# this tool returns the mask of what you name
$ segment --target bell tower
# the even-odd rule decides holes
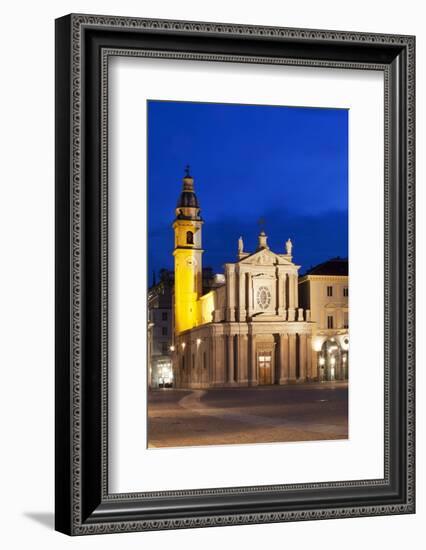
[[[183,182],[183,188],[178,200],[175,212],[175,219],[173,224],[174,234],[174,265],[175,275],[174,290],[175,332],[179,333],[192,328],[197,325],[197,302],[202,293],[202,227],[203,221],[200,214],[200,209],[194,189],[194,180],[190,173],[190,169],[187,165]]]

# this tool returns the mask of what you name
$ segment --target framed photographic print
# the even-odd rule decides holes
[[[56,20],[56,530],[72,535],[413,513],[414,501],[414,51],[415,37],[405,36],[72,14]]]

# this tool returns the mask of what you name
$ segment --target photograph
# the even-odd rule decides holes
[[[147,253],[147,362],[139,367],[145,369],[148,392],[147,448],[254,444],[349,439],[350,429],[348,418],[348,397],[350,385],[349,314],[348,132],[350,109],[323,107],[168,101],[154,99],[147,100]]]

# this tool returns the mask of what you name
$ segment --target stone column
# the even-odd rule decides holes
[[[217,337],[213,331],[211,335],[210,346],[209,371],[209,385],[216,385],[217,373],[216,369],[217,357]]]
[[[189,381],[190,387],[193,387],[195,375],[195,362],[196,352],[194,355],[193,343],[190,335],[189,337],[189,341],[187,346],[188,352],[188,359],[189,367],[188,371],[189,377]]]
[[[295,293],[294,289],[295,279],[293,272],[288,275],[289,278],[288,283],[288,321],[294,321],[295,319]]]
[[[213,352],[214,360],[213,368],[214,372],[214,386],[223,386],[225,383],[225,369],[224,336],[219,334],[214,336],[214,354]]]
[[[303,333],[299,335],[299,346],[300,375],[300,381],[306,381],[307,365],[307,355],[306,351],[307,341],[307,335]]]
[[[246,307],[247,317],[251,315],[252,307],[251,290],[252,292],[252,277],[250,272],[249,272],[245,275],[247,275],[246,280],[247,278],[246,295]]]
[[[203,341],[200,347],[200,351],[201,355],[200,360],[200,380],[202,387],[206,387],[208,383],[208,355],[209,351],[207,343],[207,339],[203,339]]]
[[[292,383],[296,382],[296,334],[289,334],[289,382]]]
[[[257,369],[256,344],[256,335],[252,333],[249,337],[250,346],[249,344],[250,360],[250,368],[249,381],[249,385],[254,386],[258,386]]]
[[[235,321],[235,269],[233,264],[226,264],[226,298],[227,302],[226,307],[226,320],[231,322]]]
[[[227,380],[228,384],[233,385],[235,384],[234,361],[234,336],[232,335],[228,335],[227,337],[228,351],[227,355],[228,363],[227,376]]]
[[[296,272],[294,275],[293,273],[294,281],[294,307],[297,308],[298,308],[298,276]]]
[[[289,340],[287,334],[280,334],[279,337],[279,384],[287,384],[289,377],[289,364],[288,360],[289,348]]]
[[[246,318],[246,275],[244,271],[243,272],[239,271],[238,278],[238,322],[245,322]]]
[[[238,383],[242,385],[247,385],[248,381],[248,366],[247,343],[247,336],[240,334],[237,337],[237,359],[238,365],[236,369],[237,379]]]
[[[277,298],[278,307],[277,311],[278,315],[283,316],[285,315],[286,305],[286,300],[285,277],[285,273],[279,272],[278,275],[278,300]]]
[[[313,349],[312,348],[309,352],[311,356],[311,376],[312,380],[317,380],[319,379],[318,366],[318,352]]]
[[[307,371],[307,376],[309,380],[313,380],[312,371],[312,339],[311,335],[307,335],[306,348]]]
[[[291,273],[288,275],[289,279],[289,304],[288,304],[290,309],[294,309],[295,307],[294,294],[294,277],[293,273]]]

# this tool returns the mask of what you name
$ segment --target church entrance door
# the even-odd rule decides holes
[[[269,351],[260,351],[258,357],[259,385],[267,385],[272,384],[272,353]]]

